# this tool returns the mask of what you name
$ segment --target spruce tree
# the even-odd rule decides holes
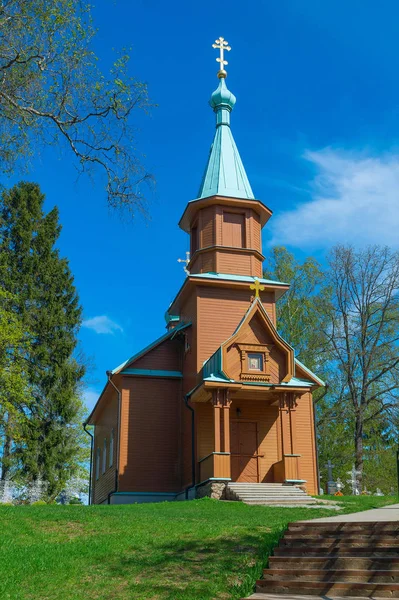
[[[21,435],[16,439],[13,434],[11,421],[7,437],[12,439],[14,462],[13,467],[29,481],[42,480],[49,482],[48,492],[50,497],[56,495],[68,479],[79,467],[82,440],[81,425],[82,402],[79,397],[79,390],[85,367],[76,359],[77,334],[80,324],[82,311],[67,259],[60,257],[56,244],[61,231],[57,207],[46,214],[43,209],[44,197],[37,184],[21,182],[8,191],[3,191],[0,203],[0,284],[14,299],[14,310],[28,334],[30,345],[26,356],[25,367],[31,395],[29,406],[25,408]]]

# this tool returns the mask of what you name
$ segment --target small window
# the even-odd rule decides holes
[[[248,370],[253,371],[263,371],[263,358],[262,354],[258,353],[248,353]]]
[[[99,447],[97,448],[96,457],[96,480],[100,479],[99,478],[100,468],[100,456],[101,452]]]
[[[114,446],[114,429],[111,430],[111,431],[109,447],[109,467],[112,467],[113,465]]]
[[[191,232],[191,247],[190,249],[191,253],[191,257],[199,248],[199,237],[198,226],[196,225],[192,227]]]
[[[107,441],[105,437],[104,440],[103,446],[102,469],[102,474],[104,474],[106,470],[107,454]]]

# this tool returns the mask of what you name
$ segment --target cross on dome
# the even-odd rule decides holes
[[[220,56],[215,61],[219,62],[220,68],[218,75],[219,78],[225,78],[227,75],[227,73],[223,67],[229,63],[224,59],[224,51],[230,51],[231,49],[227,42],[223,37],[219,37],[212,46],[214,48],[220,50]]]

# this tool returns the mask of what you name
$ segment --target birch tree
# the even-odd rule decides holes
[[[365,446],[365,429],[383,418],[387,423],[396,421],[399,405],[399,253],[384,247],[373,246],[356,252],[351,246],[336,246],[331,253],[329,261],[329,284],[332,294],[330,302],[324,307],[329,317],[329,325],[324,332],[331,349],[333,362],[332,371],[341,388],[338,401],[343,411],[346,405],[354,417],[354,448],[356,469],[360,471],[362,480]]]
[[[144,183],[152,179],[145,170],[135,144],[132,116],[138,110],[148,108],[147,86],[128,75],[129,56],[124,50],[116,57],[108,74],[100,69],[98,60],[93,50],[93,41],[96,31],[93,25],[91,6],[84,0],[0,0],[0,170],[8,173],[27,163],[27,159],[46,144],[69,150],[78,172],[103,175],[109,206],[127,209],[132,213],[145,207]]]

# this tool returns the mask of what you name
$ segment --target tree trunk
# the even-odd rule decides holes
[[[357,471],[359,471],[358,479],[359,483],[359,491],[362,491],[363,487],[363,424],[363,413],[360,409],[356,414],[355,429],[355,467]]]

